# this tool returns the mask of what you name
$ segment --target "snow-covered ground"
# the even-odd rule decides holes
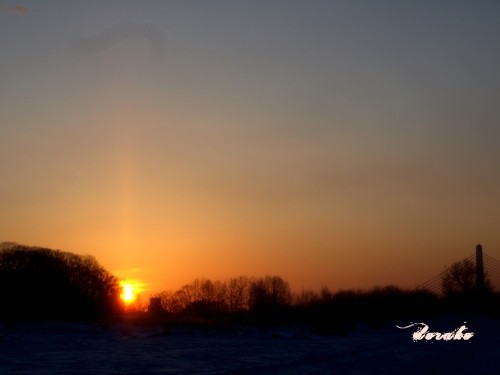
[[[392,324],[376,329],[360,325],[347,337],[316,335],[305,329],[297,328],[261,330],[244,326],[231,331],[199,331],[188,328],[174,329],[167,333],[160,327],[140,327],[122,324],[109,327],[92,324],[47,323],[41,324],[0,324],[0,374],[226,374],[473,374],[500,374],[500,321],[480,317],[469,319],[467,326],[475,335],[470,341],[413,342],[411,335],[414,330],[400,330]],[[453,330],[464,323],[458,316],[426,321],[432,330]],[[402,326],[410,322],[397,322]]]

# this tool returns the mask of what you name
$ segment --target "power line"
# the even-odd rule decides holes
[[[417,286],[416,289],[429,289],[427,290],[435,291],[435,289],[439,288],[439,294],[441,293],[442,285],[442,278],[448,271],[448,269],[445,269],[437,275],[431,278],[425,282]],[[460,263],[463,262],[468,261],[475,260],[475,254],[473,254],[461,260]]]

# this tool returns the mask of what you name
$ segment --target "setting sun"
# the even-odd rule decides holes
[[[135,301],[138,292],[137,283],[130,281],[122,281],[120,284],[122,288],[122,293],[121,291],[120,297],[124,303],[129,304]]]

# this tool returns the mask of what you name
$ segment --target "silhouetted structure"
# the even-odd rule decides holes
[[[158,315],[164,313],[165,311],[162,306],[160,297],[152,297],[154,298],[150,298],[150,303],[148,307],[148,313],[154,315]]]
[[[455,262],[440,273],[427,281],[417,286],[416,289],[421,290],[427,290],[439,296],[445,296],[450,294],[463,293],[473,293],[477,291],[486,292],[491,292],[500,287],[500,261],[483,252],[482,246],[478,244],[474,253],[465,258],[460,261]]]

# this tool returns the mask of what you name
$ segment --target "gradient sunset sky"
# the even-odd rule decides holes
[[[326,1],[264,0],[188,1],[95,1],[28,1],[0,4],[0,240],[94,255],[103,266],[121,278],[140,280],[146,292],[175,289],[199,276],[220,280],[239,275],[279,274],[296,290],[329,285],[333,290],[391,284],[412,288],[441,272],[444,267],[473,253],[477,242],[483,243],[485,253],[500,259],[500,1]]]

